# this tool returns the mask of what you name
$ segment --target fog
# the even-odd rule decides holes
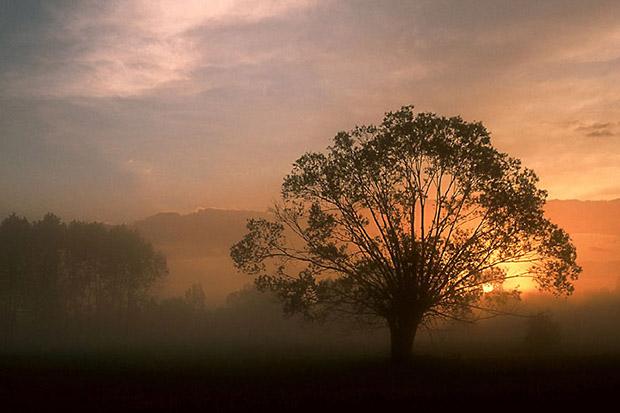
[[[295,315],[285,315],[282,302],[273,293],[258,291],[250,276],[235,271],[229,256],[229,247],[243,236],[247,219],[269,217],[268,213],[247,211],[201,210],[185,215],[164,212],[126,227],[92,222],[65,222],[53,215],[29,221],[14,214],[5,218],[0,226],[0,269],[2,316],[0,345],[0,389],[15,406],[39,408],[42,404],[106,410],[116,401],[118,408],[160,408],[164,410],[218,408],[223,411],[244,411],[250,406],[267,408],[288,399],[311,410],[323,406],[349,408],[355,404],[384,408],[404,400],[457,403],[467,400],[548,400],[567,404],[584,394],[601,401],[614,394],[620,382],[617,372],[620,361],[620,281],[617,228],[598,224],[616,211],[618,203],[599,202],[596,213],[584,212],[582,203],[553,201],[553,219],[573,233],[583,271],[571,297],[558,297],[526,287],[518,300],[507,301],[495,317],[483,312],[478,323],[447,322],[423,325],[415,335],[412,365],[398,366],[390,365],[390,332],[386,325],[363,325],[343,316],[314,321]],[[575,220],[572,205],[578,205],[580,220]]]
[[[326,322],[311,322],[296,316],[284,316],[280,302],[271,294],[258,291],[250,283],[238,291],[231,293],[223,306],[209,309],[185,296],[164,299],[145,306],[142,311],[116,323],[107,320],[90,324],[61,322],[41,328],[31,324],[3,336],[2,347],[3,354],[48,354],[147,353],[184,358],[188,357],[280,359],[295,358],[388,360],[389,354],[389,332],[386,326],[366,327],[352,324],[345,319],[337,319]],[[620,357],[620,291],[616,290],[585,294],[568,299],[535,293],[526,294],[521,300],[506,307],[506,315],[495,316],[472,324],[448,323],[420,328],[414,344],[414,355],[466,359],[491,358],[499,359],[542,358],[609,356]],[[542,317],[542,330],[530,332],[532,323]],[[557,331],[557,335],[548,337],[549,330]]]
[[[364,328],[345,319],[332,319],[324,323],[310,322],[298,316],[284,316],[281,304],[274,295],[257,291],[250,277],[235,270],[229,256],[229,247],[243,236],[247,219],[269,217],[268,213],[247,211],[199,210],[191,214],[161,213],[136,222],[128,231],[135,231],[165,257],[169,272],[155,279],[141,290],[135,308],[109,298],[124,291],[121,287],[89,287],[85,273],[90,268],[121,268],[123,254],[114,261],[89,251],[89,245],[101,249],[103,228],[97,224],[62,223],[60,218],[31,221],[31,237],[21,241],[32,256],[49,256],[60,247],[36,243],[32,237],[42,233],[49,243],[55,227],[57,244],[65,225],[64,267],[57,268],[56,293],[50,294],[37,278],[42,270],[57,262],[49,257],[33,268],[24,285],[10,278],[3,277],[3,308],[15,310],[13,324],[5,320],[1,347],[8,352],[51,351],[71,348],[82,351],[134,349],[197,354],[297,354],[387,357],[389,348],[389,333],[385,325]],[[539,353],[547,356],[572,354],[591,355],[620,355],[620,328],[617,322],[620,311],[620,262],[617,258],[619,237],[615,225],[604,225],[618,212],[618,202],[551,201],[546,212],[570,232],[578,248],[579,263],[584,269],[572,296],[561,298],[528,289],[523,292],[519,301],[509,302],[503,311],[507,314],[482,320],[475,324],[446,323],[419,330],[415,339],[414,354],[424,355],[520,357]],[[19,219],[11,226],[8,218],[3,223],[3,269],[5,276],[16,263],[7,258],[18,247]],[[558,333],[537,348],[527,345],[528,329],[536,317],[542,317],[547,326]],[[41,312],[41,300],[48,306],[46,312]],[[114,238],[110,238],[110,251],[114,251]],[[70,266],[67,257],[76,257]],[[10,304],[19,299],[24,305]],[[101,269],[99,278],[108,274]]]

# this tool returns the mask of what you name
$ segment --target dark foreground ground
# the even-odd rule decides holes
[[[393,409],[412,411],[429,408],[457,407],[465,411],[472,407],[478,410],[508,410],[526,408],[536,411],[587,405],[592,408],[605,407],[620,397],[620,359],[611,357],[515,358],[469,359],[418,357],[408,366],[394,366],[378,357],[361,357],[254,355],[219,356],[215,355],[187,356],[156,354],[120,354],[100,352],[84,354],[0,354],[0,412],[42,411],[49,412],[80,411],[84,412],[167,411],[179,412],[200,411],[208,412],[277,411],[297,412],[360,411],[389,411]]]

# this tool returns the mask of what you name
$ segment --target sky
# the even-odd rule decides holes
[[[270,0],[128,0],[124,1],[2,0],[0,8],[0,215],[12,212],[36,218],[51,211],[65,219],[98,220],[115,223],[128,222],[162,211],[190,212],[200,207],[265,210],[278,198],[280,184],[296,159],[306,152],[324,150],[338,131],[351,129],[356,125],[380,123],[385,113],[412,104],[417,110],[482,122],[492,134],[493,145],[535,170],[551,199],[620,199],[620,1],[412,0]]]

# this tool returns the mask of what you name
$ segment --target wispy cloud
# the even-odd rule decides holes
[[[191,31],[204,27],[225,27],[229,25],[253,24],[266,19],[281,18],[290,13],[313,7],[315,2],[311,0],[283,1],[259,0],[222,0],[202,1],[198,0],[164,1],[131,0],[102,2],[90,1],[48,9],[53,22],[46,36],[52,37],[58,50],[56,55],[49,55],[39,61],[39,70],[12,77],[12,90],[27,91],[31,94],[52,96],[125,97],[140,95],[174,83],[189,80],[191,74],[197,67],[210,64],[209,59],[220,57],[205,55],[208,45],[198,44]]]
[[[616,125],[615,123],[607,122],[604,123],[596,122],[591,124],[578,126],[575,130],[576,131],[584,133],[588,137],[604,137],[615,136],[614,128]]]

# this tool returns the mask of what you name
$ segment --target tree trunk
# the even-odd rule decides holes
[[[404,314],[389,321],[391,346],[391,361],[399,364],[408,362],[411,360],[413,344],[415,338],[416,332],[422,317],[414,314]]]

